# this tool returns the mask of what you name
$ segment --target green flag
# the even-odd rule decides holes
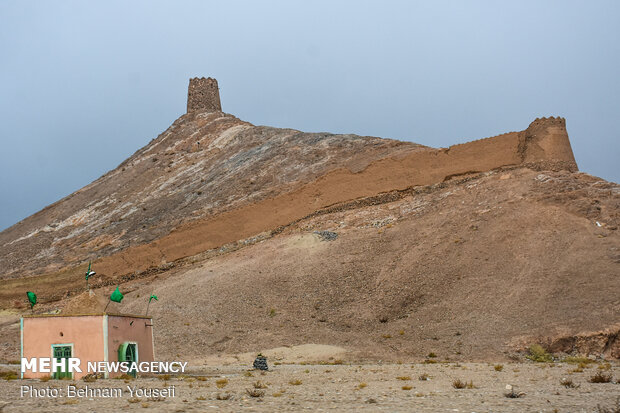
[[[112,301],[120,303],[124,297],[117,285],[117,287],[113,293],[111,294],[110,299]]]
[[[153,298],[154,299],[157,301],[158,301],[158,297],[156,295],[152,294],[149,299],[149,304]]]
[[[37,297],[35,293],[28,291],[27,294],[27,296],[31,306],[31,308],[33,308],[37,301]]]

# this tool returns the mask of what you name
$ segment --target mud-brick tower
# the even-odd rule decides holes
[[[217,80],[213,78],[203,78],[191,78],[189,82],[188,90],[187,109],[187,113],[199,110],[214,111],[221,111],[221,105]]]

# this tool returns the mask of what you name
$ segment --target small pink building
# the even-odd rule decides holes
[[[86,368],[88,362],[102,362],[125,361],[147,362],[154,361],[153,327],[151,318],[144,316],[101,313],[97,314],[55,315],[26,315],[20,319],[21,341],[21,357],[29,359],[34,358],[46,358],[67,359],[71,357],[80,359],[82,373],[63,373],[59,371],[51,375],[56,378],[68,377],[78,379],[89,373]],[[22,374],[23,378],[37,378],[49,376],[49,373],[27,372]],[[105,377],[118,376],[122,373],[106,373]]]

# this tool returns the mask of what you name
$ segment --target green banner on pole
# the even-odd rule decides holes
[[[37,297],[35,293],[28,291],[27,294],[28,299],[30,303],[32,309],[37,302]]]
[[[109,300],[120,303],[124,297],[117,285],[117,287],[111,295]]]

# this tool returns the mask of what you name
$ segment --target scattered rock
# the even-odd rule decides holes
[[[314,231],[314,233],[318,235],[321,239],[323,241],[330,241],[335,240],[338,236],[339,235],[335,232],[329,231],[324,230],[326,231]]]

